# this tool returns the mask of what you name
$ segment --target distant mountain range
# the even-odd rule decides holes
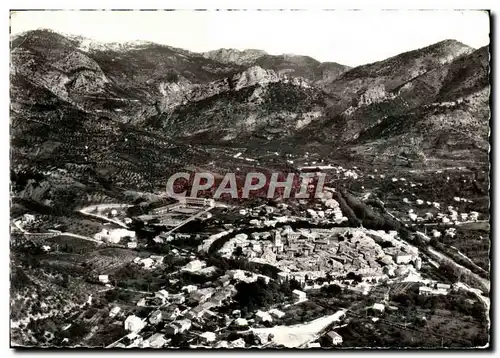
[[[117,44],[96,43],[82,37],[65,36],[48,30],[35,30],[11,38],[11,114],[13,146],[22,146],[27,132],[45,150],[62,141],[55,134],[63,120],[68,130],[81,131],[81,126],[110,127],[103,131],[103,136],[115,133],[125,126],[131,130],[167,137],[181,146],[201,144],[280,144],[301,147],[320,145],[347,149],[362,155],[405,155],[418,159],[423,156],[451,157],[479,156],[486,161],[489,145],[489,52],[487,46],[476,50],[454,40],[446,40],[424,48],[404,53],[382,61],[353,68],[332,62],[320,62],[308,56],[284,55],[274,56],[260,50],[219,49],[201,54],[148,42]]]

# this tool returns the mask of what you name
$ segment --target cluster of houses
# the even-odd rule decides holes
[[[250,282],[262,276],[241,270],[231,270],[219,279],[216,287],[199,288],[195,285],[185,285],[179,293],[170,293],[164,289],[141,299],[137,304],[138,306],[154,308],[146,318],[141,318],[135,315],[128,315],[123,322],[124,327],[128,334],[125,339],[113,347],[140,347],[161,348],[168,344],[173,336],[180,333],[185,333],[196,327],[198,331],[203,323],[221,315],[213,311],[216,307],[227,305],[236,292],[235,287],[228,280],[246,281]],[[247,327],[251,321],[261,323],[269,322],[283,317],[285,313],[277,309],[272,309],[266,312],[257,310],[252,320],[243,319],[239,310],[233,311],[232,317],[225,315],[227,324],[236,327]],[[198,338],[194,341],[203,346],[209,346],[215,344],[217,334],[213,332],[193,333]],[[223,341],[217,343],[218,346],[230,348],[246,346],[243,339],[231,342]],[[141,332],[147,327],[155,327],[162,323],[162,328],[148,338],[142,337],[146,334]],[[123,315],[120,307],[116,306],[110,310],[109,317],[116,318]],[[298,291],[293,293],[300,300],[305,300],[305,293]],[[199,267],[199,263],[193,262],[193,266]]]
[[[444,224],[454,224],[456,225],[462,222],[473,222],[477,221],[479,217],[479,213],[475,211],[468,213],[459,213],[456,208],[451,205],[447,207],[447,213],[438,212],[435,216],[432,212],[426,212],[423,216],[419,216],[412,208],[408,212],[408,220],[419,223],[422,222],[433,222],[436,220]],[[440,210],[440,203],[427,201],[427,206]],[[415,203],[419,206],[424,205],[424,201],[418,198]],[[456,201],[462,201],[471,202],[466,199],[455,197]],[[403,198],[403,202],[407,204],[411,203],[407,198]]]
[[[434,282],[427,285],[425,285],[419,286],[419,295],[447,295],[451,289],[451,285],[443,283]]]
[[[283,271],[280,275],[286,275],[287,279],[292,279],[305,284],[306,278],[313,280],[320,277],[325,277],[327,272],[333,276],[340,276],[351,272],[360,275],[365,279],[396,276],[406,273],[404,266],[413,265],[418,271],[421,267],[421,261],[419,257],[418,250],[395,239],[397,232],[372,234],[360,229],[333,228],[329,229],[317,228],[293,230],[289,225],[269,232],[254,232],[249,235],[239,234],[225,244],[220,251],[223,256],[244,255],[252,261],[273,265]],[[387,243],[381,246],[381,242]]]
[[[156,268],[162,264],[165,257],[166,256],[158,255],[151,255],[147,258],[136,257],[133,261],[136,264],[148,270],[152,270]]]

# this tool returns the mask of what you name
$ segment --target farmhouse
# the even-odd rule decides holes
[[[340,344],[342,344],[343,340],[341,336],[336,332],[334,331],[329,331],[325,337],[326,339],[331,345],[336,346]]]

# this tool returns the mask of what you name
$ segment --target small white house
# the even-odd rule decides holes
[[[435,229],[433,229],[432,234],[432,235],[434,238],[438,238],[441,237],[441,232]]]
[[[200,303],[201,303],[207,300],[214,294],[214,290],[210,288],[204,288],[206,289],[202,289],[192,292],[190,296],[192,299]]]
[[[435,289],[430,287],[424,286],[420,286],[419,289],[419,295],[427,295],[425,296],[432,295],[446,295],[448,294],[448,290],[447,289],[439,288]]]
[[[164,347],[167,342],[163,334],[159,333],[155,333],[155,334],[148,338],[147,340],[143,341],[144,345],[142,346],[145,348],[149,347],[150,348],[160,348]]]
[[[29,224],[35,222],[35,216],[31,214],[24,214],[23,219],[24,223]]]
[[[147,259],[143,259],[142,258],[141,263],[146,269],[151,268],[154,264],[154,260],[150,258],[145,258]]]
[[[197,290],[197,286],[193,285],[186,285],[188,286],[183,286],[181,289],[181,290],[187,292],[185,293],[189,293],[193,292]]]
[[[244,326],[248,326],[248,321],[246,319],[242,318],[238,318],[234,320],[235,325],[242,327]]]
[[[110,310],[109,316],[111,317],[114,317],[120,312],[121,308],[117,306],[116,306],[114,307]]]
[[[477,221],[479,217],[479,213],[474,211],[469,213],[469,219],[472,221]]]
[[[258,310],[255,315],[255,317],[256,321],[265,322],[272,322],[273,320],[271,316],[268,312],[265,312]]]
[[[127,245],[128,248],[133,249],[137,248],[137,242],[128,242]]]
[[[145,322],[142,321],[142,319],[134,315],[131,315],[125,320],[124,324],[125,330],[129,331],[130,332],[137,332],[141,330],[145,325]]]
[[[398,264],[406,264],[412,261],[412,256],[408,254],[397,254],[395,257],[395,262]]]
[[[216,334],[213,332],[208,332],[208,331],[201,334],[200,337],[204,343],[214,342],[216,338]]]
[[[299,302],[306,300],[306,293],[302,291],[296,289],[292,291],[292,293],[293,297]]]
[[[371,308],[375,311],[376,311],[381,313],[385,311],[385,306],[383,304],[379,303],[375,303]]]
[[[176,324],[178,328],[178,332],[181,333],[182,333],[190,329],[191,325],[191,321],[186,319],[182,319],[184,320],[180,320],[173,323]]]
[[[204,267],[204,263],[202,261],[198,260],[194,260],[190,262],[185,266],[185,270],[192,271],[197,271]]]
[[[277,309],[272,309],[268,311],[269,314],[277,318],[281,318],[285,316],[285,313]]]
[[[100,282],[106,284],[110,282],[109,280],[109,276],[107,275],[99,275],[99,277],[98,278]]]
[[[326,338],[331,345],[338,345],[342,344],[343,341],[342,336],[340,336],[337,332],[333,331],[331,331],[327,333]]]
[[[169,292],[163,289],[155,293],[155,298],[160,298],[163,304],[167,301],[169,297]]]
[[[229,343],[229,348],[244,348],[245,346],[245,342],[242,337],[238,339]]]

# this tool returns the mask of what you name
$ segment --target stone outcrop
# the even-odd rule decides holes
[[[241,51],[236,49],[219,49],[217,50],[209,51],[202,54],[203,57],[224,63],[234,63],[240,65],[248,65],[254,62],[258,58],[267,54],[266,52],[261,50],[249,49]]]

